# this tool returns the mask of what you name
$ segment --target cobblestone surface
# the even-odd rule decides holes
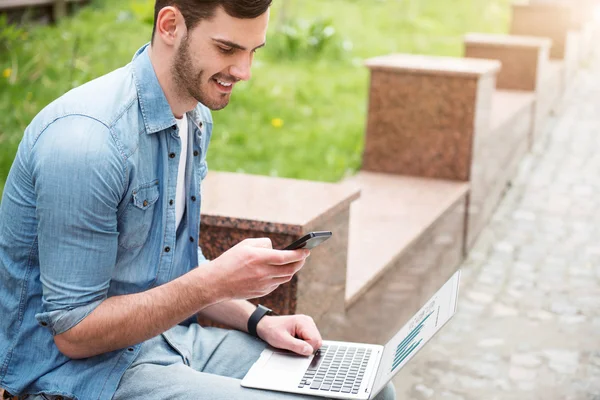
[[[559,115],[551,119],[544,135],[522,164],[518,176],[462,267],[463,277],[457,316],[394,378],[399,399],[494,400],[498,399],[600,400],[600,61],[580,72],[566,95]]]

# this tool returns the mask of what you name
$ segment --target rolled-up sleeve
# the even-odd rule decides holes
[[[61,334],[79,323],[106,299],[116,261],[118,241],[117,220],[117,208],[125,188],[125,164],[123,155],[108,127],[94,119],[83,116],[68,116],[55,121],[41,134],[31,149],[30,162],[36,197],[36,209],[38,224],[38,243],[43,310],[35,316],[39,323],[50,329],[53,335]]]

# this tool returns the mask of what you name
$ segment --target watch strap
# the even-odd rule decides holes
[[[258,337],[256,329],[259,322],[265,315],[274,315],[272,310],[264,306],[259,304],[256,309],[251,315],[248,321],[247,326],[249,334],[254,335],[252,336]]]

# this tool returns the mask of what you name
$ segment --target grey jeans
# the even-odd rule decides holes
[[[193,323],[188,327],[178,326],[144,343],[138,357],[123,376],[113,400],[181,399],[200,400],[230,400],[234,399],[255,400],[316,399],[315,397],[304,396],[244,388],[239,385],[241,380],[265,347],[264,342],[243,332],[213,328],[205,328]],[[377,396],[376,400],[395,400],[395,391],[391,383]]]

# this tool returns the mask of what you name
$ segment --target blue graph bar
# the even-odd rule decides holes
[[[401,356],[401,355],[411,344],[413,339],[421,332],[422,328],[422,326],[418,326],[420,327],[415,328],[403,341],[397,348],[395,358],[396,359]],[[394,362],[396,361],[395,359]]]
[[[398,345],[397,350],[405,346],[408,346],[410,341],[413,339],[416,334],[418,334],[424,325],[425,321],[433,314],[433,310],[416,326],[415,327],[407,337]]]
[[[392,371],[400,365],[405,358],[422,342],[422,338],[416,343],[413,341],[419,334],[423,328],[426,321],[433,313],[435,311],[431,311],[428,315],[424,317],[422,321],[414,327],[407,337],[397,346],[396,353],[394,358],[392,367]]]
[[[392,367],[392,371],[396,369],[406,358],[407,357],[415,350],[423,340],[424,339],[420,339],[418,342],[413,344],[397,362],[396,361]]]

